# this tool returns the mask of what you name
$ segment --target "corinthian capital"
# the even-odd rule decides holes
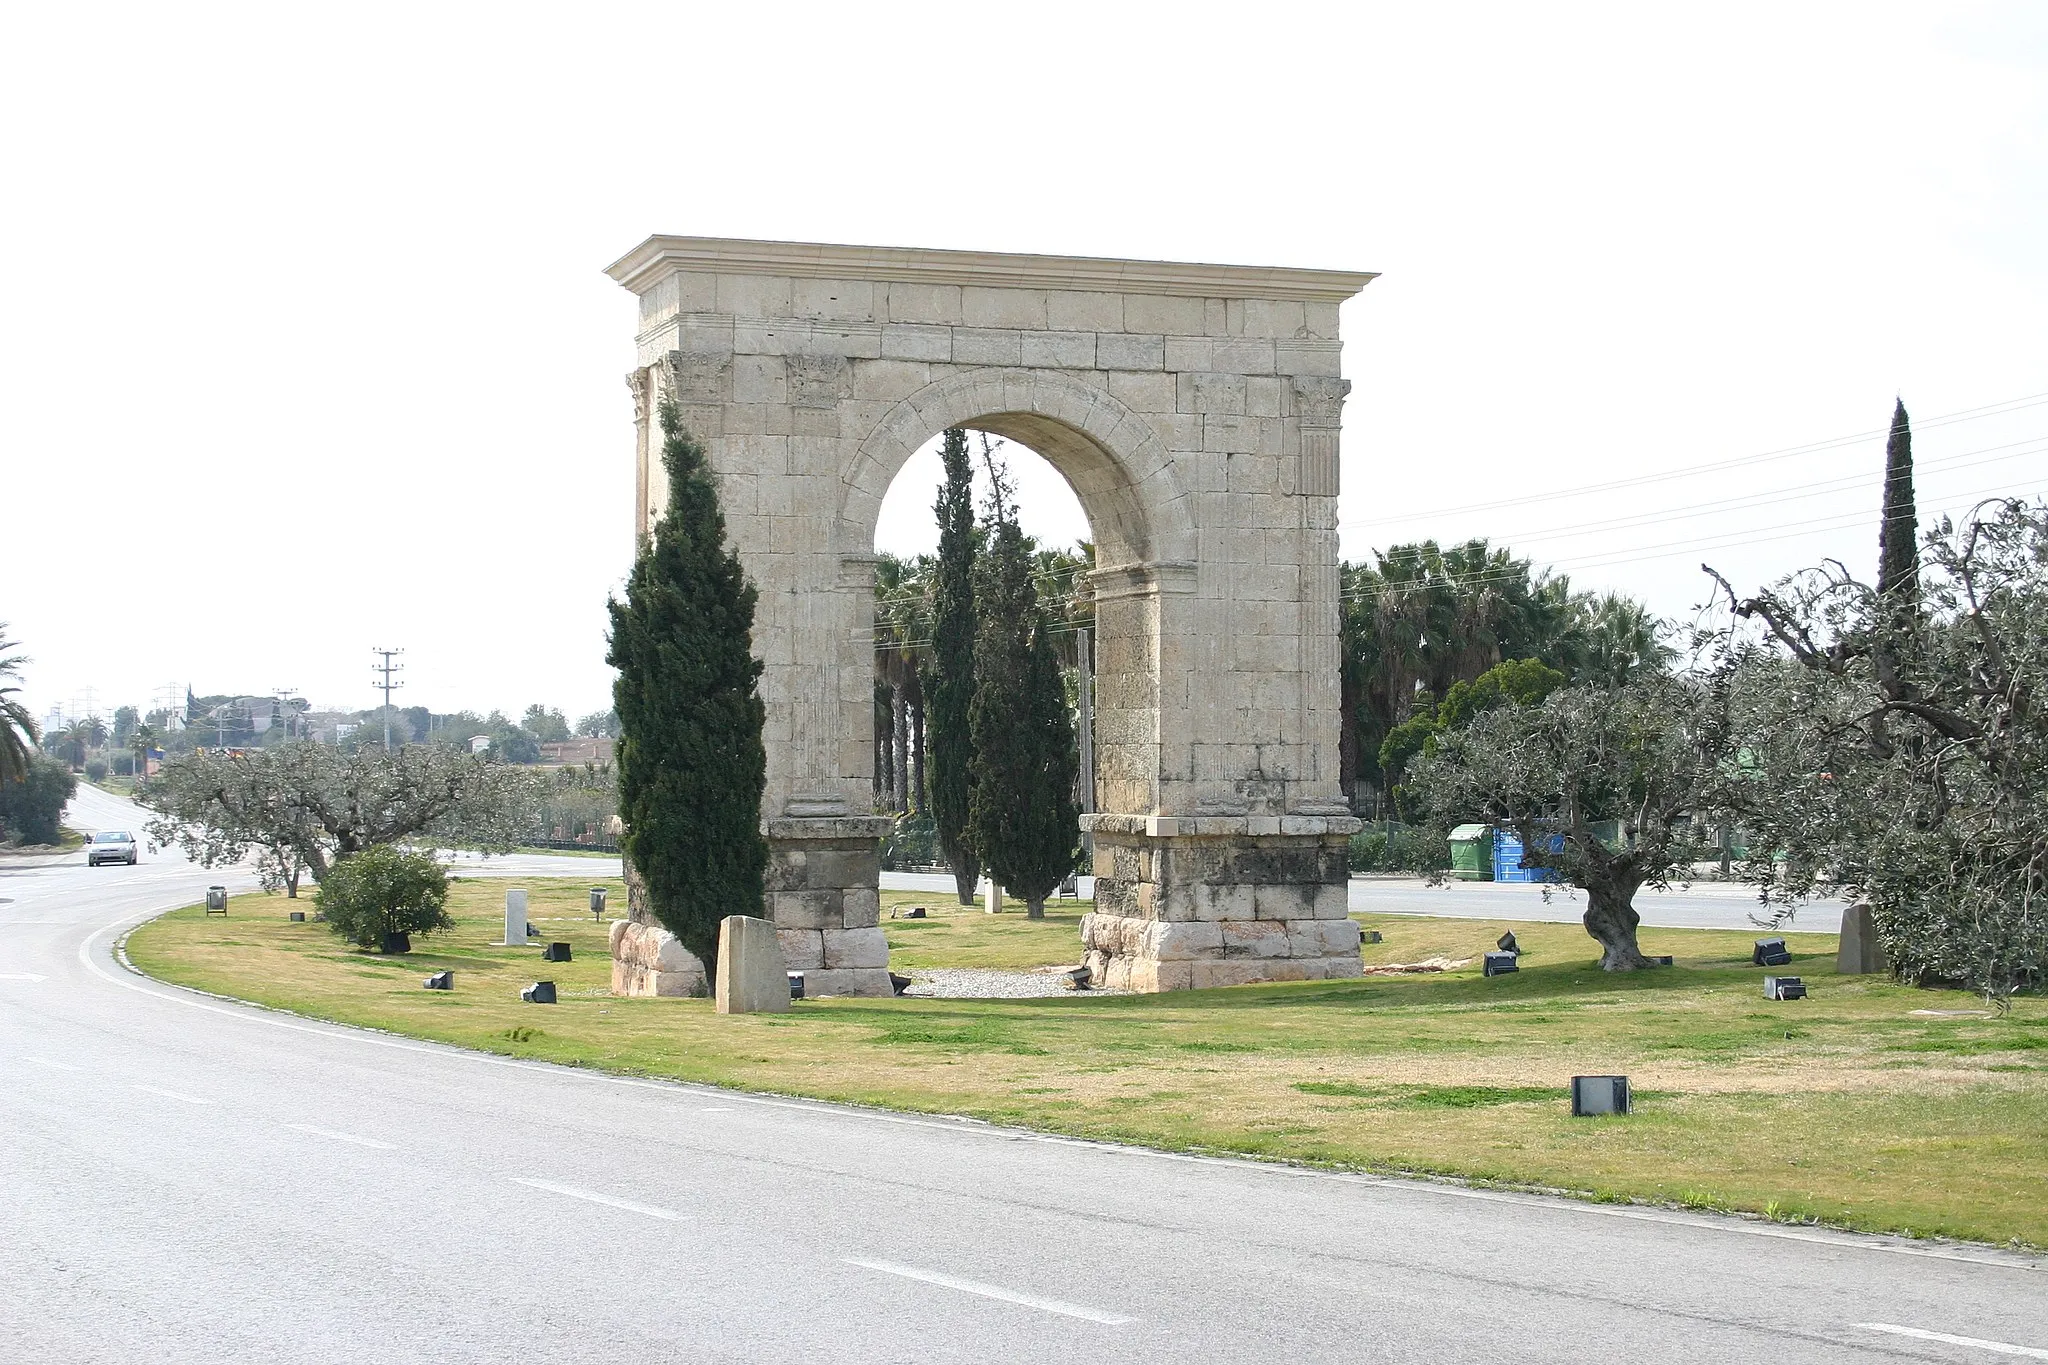
[[[1342,404],[1351,387],[1350,381],[1334,376],[1295,376],[1292,381],[1296,400],[1297,415],[1304,428],[1335,428],[1340,425]]]
[[[635,425],[643,425],[648,421],[651,404],[651,372],[644,368],[635,368],[624,377],[632,397]]]

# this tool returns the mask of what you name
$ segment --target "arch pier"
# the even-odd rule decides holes
[[[817,994],[888,994],[887,947],[878,919],[878,841],[891,822],[871,812],[874,533],[885,491],[906,458],[947,427],[963,425],[1008,437],[1046,457],[1073,485],[1096,537],[1097,685],[1094,841],[1097,908],[1083,923],[1086,958],[1104,984],[1150,990],[1358,975],[1358,931],[1346,914],[1346,843],[1358,826],[1338,790],[1338,424],[1343,397],[1337,307],[1373,277],[1359,273],[653,236],[606,272],[639,297],[634,534],[644,534],[663,510],[655,400],[672,394],[709,454],[735,546],[760,595],[752,646],[762,660],[768,770],[761,825],[771,848],[767,904],[789,963]],[[633,951],[615,958],[615,989],[636,995],[682,991],[691,974],[639,910]]]

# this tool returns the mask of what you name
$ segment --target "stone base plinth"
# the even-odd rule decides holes
[[[765,884],[767,915],[776,926],[787,970],[804,973],[806,998],[830,995],[890,996],[887,942],[879,923],[879,840],[893,826],[890,817],[783,817],[763,822],[770,852]]]
[[[1360,929],[1348,916],[1348,839],[1361,825],[1350,816],[1192,817],[1096,815],[1083,818],[1094,839],[1095,911],[1082,920],[1085,960],[1100,985],[1148,992],[1280,981],[1320,980],[1361,976]]]

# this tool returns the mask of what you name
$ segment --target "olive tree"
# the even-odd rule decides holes
[[[2048,977],[2048,631],[2048,505],[2006,498],[1981,505],[1959,524],[1943,519],[1926,535],[1917,567],[1888,553],[1879,586],[1863,583],[1838,562],[1807,571],[1751,597],[1738,596],[1718,574],[1735,622],[1721,642],[1731,665],[1747,780],[1729,787],[1756,852],[1748,870],[1786,917],[1808,896],[1838,893],[1867,901],[1894,971],[1910,982],[1968,985],[2003,1006],[2013,992]]]
[[[476,848],[488,852],[506,852],[530,825],[536,790],[531,776],[445,746],[366,747],[350,753],[312,740],[296,740],[272,748],[227,754],[194,753],[167,763],[140,791],[137,799],[156,814],[147,827],[153,840],[176,844],[204,867],[235,863],[254,853],[262,884],[295,895],[302,873],[322,882],[334,860],[376,846],[415,840]]]
[[[1509,700],[1440,735],[1410,766],[1406,792],[1426,813],[1438,838],[1456,823],[1476,820],[1515,831],[1524,846],[1524,865],[1549,871],[1587,894],[1583,926],[1601,946],[1603,970],[1631,971],[1653,965],[1639,949],[1634,895],[1644,884],[1662,888],[1705,855],[1708,838],[1700,815],[1716,804],[1730,764],[1727,679],[1646,674],[1613,689],[1574,687],[1557,690],[1533,705]],[[1619,831],[1610,841],[1597,827],[1610,824]]]

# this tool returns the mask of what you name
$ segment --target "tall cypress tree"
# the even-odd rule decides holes
[[[1917,608],[1919,597],[1917,540],[1917,515],[1913,484],[1911,437],[1908,415],[1901,398],[1897,403],[1888,439],[1877,589],[1882,597],[1892,599],[1905,608]]]
[[[972,471],[965,430],[954,428],[945,431],[942,450],[945,478],[934,507],[940,531],[931,644],[921,675],[927,736],[929,801],[941,849],[953,871],[960,903],[971,904],[981,865],[968,831],[973,762],[969,712],[973,698],[976,619],[973,578],[978,539],[972,497]]]
[[[762,667],[749,650],[757,594],[726,541],[725,525],[703,448],[682,429],[677,404],[664,399],[659,410],[669,490],[667,507],[650,538],[643,540],[622,601],[609,600],[612,627],[608,660],[619,672],[613,691],[620,729],[616,756],[624,854],[644,885],[651,911],[716,978],[719,923],[726,915],[761,915],[767,850],[758,825],[765,778],[764,707],[755,689]]]
[[[973,757],[969,831],[994,880],[1026,901],[1029,919],[1043,919],[1045,899],[1074,868],[1078,847],[1078,805],[1073,796],[1078,764],[1075,734],[1047,617],[1034,590],[1032,561],[1010,503],[1004,473],[990,461],[991,506],[974,582],[978,624],[975,654],[975,689],[970,715]]]

